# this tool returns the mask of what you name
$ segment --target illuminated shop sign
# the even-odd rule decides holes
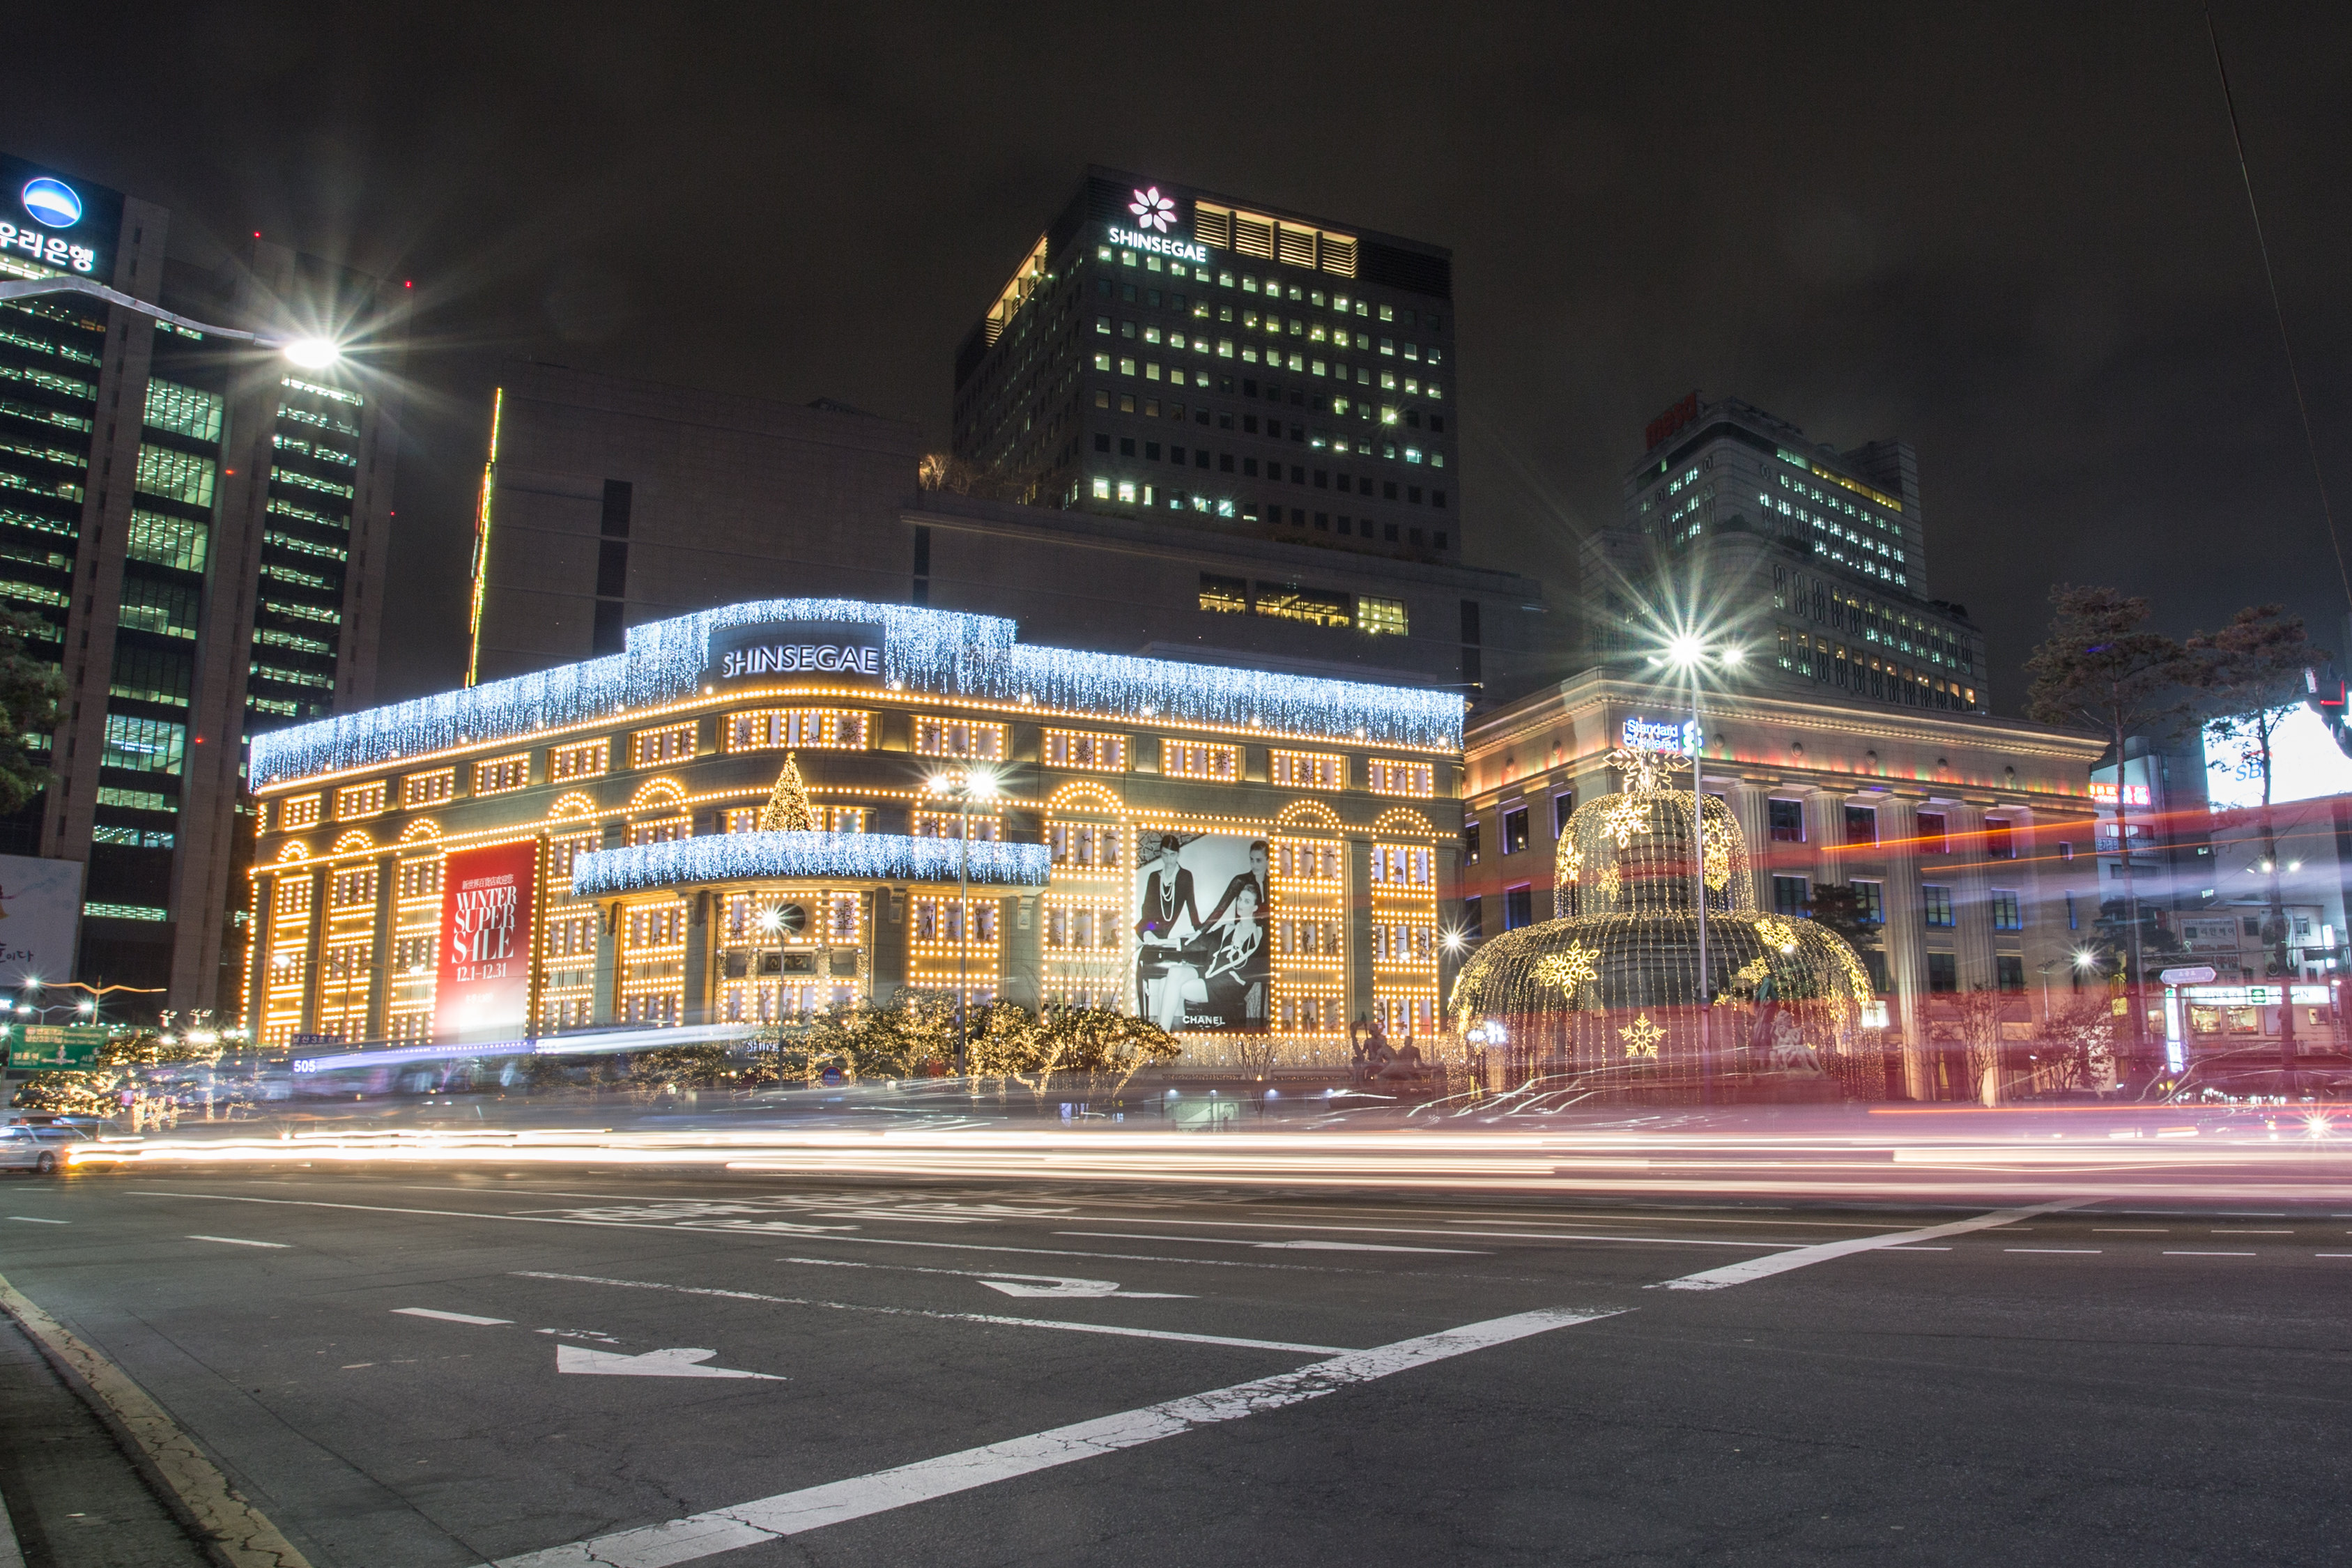
[[[1621,745],[1631,750],[1689,752],[1700,737],[1693,721],[1674,722],[1655,721],[1637,717],[1629,717],[1623,722],[1621,733]]]
[[[85,275],[104,274],[107,247],[120,226],[121,196],[100,187],[80,185],[16,159],[0,157],[0,272],[23,277],[38,276],[39,270],[27,270],[17,258],[46,264],[44,268]]]
[[[2131,784],[2123,786],[2123,804],[2134,805],[2147,805],[2151,804],[2150,787],[2145,784]],[[2117,785],[2111,783],[2093,782],[2089,787],[2090,797],[2095,801],[2113,803],[2118,801]]]
[[[1154,186],[1134,190],[1128,209],[1134,217],[1134,227],[1110,226],[1108,237],[1112,244],[1127,248],[1148,251],[1194,263],[1206,262],[1208,246],[1171,235],[1179,221],[1176,202]]]
[[[772,623],[717,628],[710,633],[706,682],[722,684],[781,677],[815,676],[879,685],[883,678],[884,628],[880,624],[817,621]]]

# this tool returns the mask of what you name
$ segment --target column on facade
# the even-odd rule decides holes
[[[263,1020],[267,1012],[266,973],[270,953],[270,920],[274,910],[278,874],[263,870],[253,877],[254,895],[248,906],[248,919],[253,921],[246,949],[247,973],[243,1012],[239,1020],[251,1033],[253,1040],[258,1045]]]
[[[1043,982],[1044,937],[1041,897],[1034,891],[1009,895],[1004,901],[1014,912],[1009,928],[1001,923],[999,995],[1034,1008],[1041,1006],[1046,997]]]
[[[1371,863],[1372,845],[1368,838],[1351,837],[1345,840],[1348,884],[1347,968],[1348,979],[1347,1016],[1350,1022],[1360,1016],[1370,1016],[1374,1005],[1375,974],[1372,936]],[[1489,931],[1499,929],[1500,908],[1496,912],[1496,924]]]
[[[1926,966],[1920,871],[1916,845],[1918,797],[1889,795],[1879,800],[1880,840],[1897,848],[1886,856],[1884,894],[1885,922],[1882,935],[1892,996],[1890,1024],[1902,1032],[1906,1091],[1913,1100],[1931,1099],[1932,1058],[1927,1047],[1925,1005]]]
[[[376,860],[371,964],[364,1025],[365,1037],[373,1041],[389,1038],[389,1010],[396,924],[394,894],[397,871],[397,855],[389,852]]]
[[[1771,892],[1766,859],[1769,843],[1767,799],[1769,794],[1764,784],[1743,779],[1729,785],[1727,803],[1739,828],[1748,852],[1750,875],[1757,908],[1767,910],[1771,908]]]
[[[1805,807],[1809,845],[1811,851],[1811,885],[1816,888],[1824,884],[1843,884],[1847,879],[1843,847],[1845,843],[1844,809],[1847,796],[1843,791],[1815,787],[1808,792]]]
[[[598,1026],[609,1026],[617,1020],[617,952],[623,905],[618,900],[598,905],[592,1022]]]
[[[1959,802],[1946,807],[1954,846],[1952,875],[1958,981],[1961,992],[1997,984],[1990,900],[1990,875],[1985,853],[1982,805]]]
[[[2050,987],[2053,980],[2063,984],[2067,970],[2063,924],[2045,905],[2042,855],[2031,808],[2020,805],[2002,808],[2001,816],[2011,824],[2011,843],[2018,858],[2011,863],[2020,900],[2023,929],[2020,934],[2020,948],[2026,975],[2028,1016],[2042,1021],[2054,1010]]]
[[[305,874],[310,878],[310,910],[305,946],[306,957],[299,1033],[319,1033],[321,997],[324,979],[330,872],[323,864],[308,869]]]
[[[711,973],[716,946],[712,937],[717,921],[718,896],[709,889],[695,889],[687,890],[688,915],[681,991],[681,1021],[688,1026],[708,1025],[713,1021]]]

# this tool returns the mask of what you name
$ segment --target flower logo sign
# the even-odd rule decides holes
[[[1176,206],[1172,200],[1161,195],[1156,186],[1132,192],[1135,198],[1129,205],[1139,226],[1165,234],[1171,230],[1175,221]]]

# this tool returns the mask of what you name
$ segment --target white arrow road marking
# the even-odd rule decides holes
[[[973,1279],[1010,1295],[1049,1295],[1098,1297],[1117,1296],[1130,1300],[1141,1299],[1193,1300],[1188,1293],[1123,1291],[1118,1283],[1066,1277],[1036,1276],[1006,1271],[950,1269],[908,1265],[891,1265],[845,1260],[785,1257],[777,1261],[805,1266],[932,1274]],[[1066,1289],[1034,1290],[1006,1286],[998,1281],[1038,1281]]]
[[[735,1379],[787,1380],[777,1375],[698,1364],[717,1356],[717,1350],[679,1348],[656,1350],[633,1356],[568,1344],[557,1345],[557,1371],[562,1373]]]
[[[72,1223],[60,1220],[18,1215],[9,1215],[11,1220],[22,1223],[34,1223],[52,1225],[67,1225]]]
[[[492,1568],[665,1568],[981,1487],[1304,1402],[1430,1363],[1539,1333],[1616,1315],[1611,1312],[1550,1309],[1521,1313],[1332,1357],[1297,1370],[852,1479],[756,1500],[740,1505],[504,1559]]]
[[[1069,1278],[1010,1274],[979,1279],[979,1284],[1010,1296],[1034,1298],[1097,1299],[1117,1297],[1122,1299],[1191,1299],[1171,1293],[1123,1290],[1118,1282]]]
[[[289,1249],[289,1245],[258,1240],[206,1235],[190,1235],[186,1239],[273,1249]]]
[[[1483,1250],[1302,1239],[1277,1241],[1191,1236],[1160,1236],[1139,1233],[1108,1233],[1062,1231],[1055,1234],[1063,1236],[1247,1247],[1255,1249],[1276,1249],[1475,1256],[1488,1256]]]
[[[812,1299],[789,1298],[737,1290],[536,1271],[517,1271],[517,1277],[593,1284],[846,1311],[925,1318],[939,1321],[1045,1329],[1102,1335],[1139,1338],[1318,1355],[1342,1353],[1339,1347],[1070,1321],[940,1311],[910,1308],[835,1302]]]
[[[1680,1290],[1709,1290],[1722,1289],[1861,1252],[1883,1249],[2004,1226],[2039,1215],[2077,1208],[2097,1200],[2080,1198],[1989,1213],[1967,1219],[1910,1231],[1853,1238],[1806,1247],[1771,1256],[1753,1258],[1663,1282],[1663,1288]]]
[[[407,1308],[392,1310],[396,1314],[473,1325],[487,1326],[509,1324],[513,1321],[429,1309]]]

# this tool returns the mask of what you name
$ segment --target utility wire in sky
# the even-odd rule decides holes
[[[2209,4],[2203,10],[2241,172],[2284,354],[2318,490],[2325,521],[2348,606],[2352,608],[2352,573],[2347,573],[2305,401],[2245,154],[2240,124]]]

